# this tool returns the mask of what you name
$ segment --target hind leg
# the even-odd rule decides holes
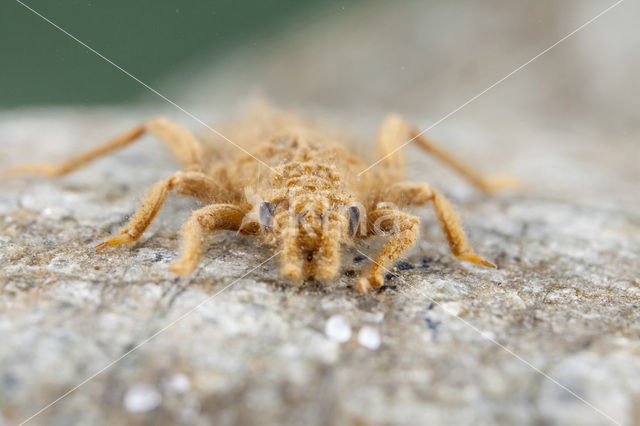
[[[67,174],[95,160],[132,143],[148,132],[152,134],[165,143],[185,169],[195,171],[202,169],[202,148],[199,142],[193,134],[179,125],[163,117],[157,117],[143,124],[137,125],[116,137],[89,151],[72,157],[57,165],[48,163],[18,165],[8,170],[8,174],[38,174],[48,177],[55,177]]]
[[[470,181],[473,185],[486,192],[494,192],[504,188],[521,186],[520,182],[513,178],[502,176],[484,176],[456,157],[438,146],[398,115],[392,115],[386,118],[378,135],[378,153],[380,160],[370,167],[378,164],[386,169],[392,179],[399,180],[404,176],[404,160],[402,148],[414,141],[422,148],[451,167]]]
[[[126,226],[120,230],[118,234],[111,237],[96,247],[98,251],[107,247],[136,241],[150,224],[160,209],[170,191],[174,191],[181,194],[191,196],[205,203],[220,201],[228,197],[227,191],[222,188],[210,177],[199,172],[178,172],[169,178],[159,182],[155,185],[145,198],[142,204]]]

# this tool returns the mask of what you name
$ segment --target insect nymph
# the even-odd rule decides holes
[[[181,255],[171,263],[170,270],[178,275],[190,275],[197,267],[203,252],[203,235],[219,230],[231,230],[247,235],[260,236],[280,251],[282,274],[293,279],[315,278],[322,281],[333,278],[340,268],[342,247],[375,235],[383,235],[384,241],[381,250],[358,281],[357,287],[362,291],[382,285],[384,273],[394,260],[414,244],[419,234],[419,218],[404,211],[405,207],[432,203],[452,253],[460,259],[490,267],[494,265],[480,257],[468,243],[456,215],[445,198],[425,183],[403,181],[404,161],[400,147],[411,138],[420,146],[456,169],[483,191],[492,191],[511,184],[509,179],[483,177],[435,145],[398,116],[390,116],[383,123],[377,141],[379,164],[365,172],[366,164],[351,153],[331,134],[322,128],[291,114],[265,112],[229,128],[227,135],[246,150],[226,159],[216,159],[214,148],[180,126],[162,117],[141,124],[87,153],[74,157],[59,165],[33,164],[13,167],[14,173],[35,173],[51,177],[64,175],[107,153],[131,143],[146,133],[151,133],[168,146],[184,169],[155,184],[125,227],[97,246],[99,250],[112,246],[134,242],[140,237],[158,212],[170,190],[196,198],[205,206],[194,211],[182,229]]]

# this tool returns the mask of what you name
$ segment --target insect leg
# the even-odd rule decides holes
[[[391,203],[397,207],[416,206],[423,205],[432,200],[434,196],[434,192],[427,183],[422,183],[403,181],[401,182],[394,183],[383,188],[378,197],[377,202],[382,202]]]
[[[495,268],[495,265],[479,256],[469,244],[459,220],[458,215],[454,212],[446,198],[433,190],[433,196],[432,201],[440,226],[444,232],[449,244],[450,251],[459,259],[482,265],[488,267]]]
[[[391,182],[403,178],[405,174],[405,161],[404,154],[400,148],[408,139],[408,132],[403,120],[399,116],[392,115],[385,119],[378,133],[377,140],[377,153],[381,161],[380,167],[384,168]]]
[[[46,177],[55,177],[67,174],[77,169],[98,158],[106,155],[111,152],[126,146],[138,139],[145,133],[145,129],[143,125],[138,125],[110,140],[92,150],[72,157],[59,164],[44,163],[26,164],[14,166],[7,171],[8,174],[39,174]]]
[[[203,248],[203,234],[205,231],[226,230],[238,230],[242,224],[242,220],[246,212],[237,206],[230,204],[212,204],[194,212],[182,228],[182,242],[181,257],[171,262],[170,271],[180,275],[190,275],[197,266],[202,254]]]
[[[146,127],[148,131],[166,144],[171,150],[176,158],[183,166],[187,170],[191,170],[198,171],[202,169],[202,163],[203,149],[200,142],[193,133],[186,129],[182,126],[164,117],[157,117],[147,122]]]
[[[43,163],[18,165],[8,170],[8,174],[38,174],[48,177],[55,177],[64,175],[76,170],[85,165],[116,150],[124,147],[132,143],[148,132],[152,134],[165,143],[185,169],[197,171],[202,169],[202,146],[193,134],[179,125],[163,117],[157,117],[143,124],[137,125],[112,139],[89,151],[72,157],[59,164]]]
[[[212,178],[199,172],[178,172],[172,176],[155,184],[144,200],[142,204],[126,226],[116,235],[109,238],[97,246],[98,251],[107,247],[136,241],[146,229],[154,218],[171,190],[184,195],[188,195],[207,203],[223,200],[227,192],[218,186]]]
[[[378,287],[383,284],[383,275],[389,265],[399,256],[414,244],[419,234],[419,219],[415,216],[390,208],[382,208],[373,211],[369,216],[368,230],[371,235],[386,235],[388,238],[385,242],[380,253],[376,257],[369,270],[358,282],[358,289],[363,292],[367,291],[372,287]]]
[[[383,190],[382,194],[386,202],[393,203],[398,206],[419,205],[432,201],[440,226],[445,234],[451,252],[459,259],[489,267],[496,266],[480,257],[469,244],[457,214],[453,210],[446,198],[434,190],[427,183],[400,182],[389,186]],[[368,278],[363,278],[359,284],[359,288],[364,291],[370,286],[378,286],[382,284],[382,273],[386,264],[390,264],[393,260],[414,243],[418,233],[417,223],[415,227],[415,238],[409,230],[408,226],[415,217],[394,209],[385,208],[373,210],[368,227],[370,235],[383,234],[390,234],[390,238],[385,245]],[[386,253],[396,253],[393,257],[389,257]],[[395,236],[402,233],[406,234],[402,237]],[[411,235],[413,240],[408,239]]]
[[[448,241],[451,252],[460,259],[490,267],[496,266],[478,256],[468,242],[458,216],[454,211],[445,197],[434,190],[426,183],[408,182],[401,182],[390,185],[384,189],[382,193],[386,201],[390,201],[394,203],[398,206],[416,206],[425,204],[429,201],[432,201],[440,225],[443,230]]]
[[[420,147],[451,167],[480,189],[486,192],[492,192],[511,187],[520,187],[521,183],[516,179],[505,176],[485,176],[477,171],[467,164],[440,147],[398,115],[391,115],[385,119],[379,134],[378,147],[378,153],[382,159],[386,155],[389,155],[381,162],[390,170],[402,170],[394,175],[398,179],[402,177],[404,169],[404,160],[399,148],[411,140],[415,141]]]
[[[383,192],[384,200],[389,200],[395,203],[399,206],[414,206],[426,204],[428,201],[432,201],[439,223],[447,238],[452,253],[460,259],[490,267],[496,267],[493,264],[483,259],[477,255],[468,242],[458,216],[454,211],[445,197],[434,190],[426,183],[408,182],[401,182],[388,186]]]

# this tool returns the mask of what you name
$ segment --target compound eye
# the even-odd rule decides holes
[[[276,202],[272,202],[262,201],[259,207],[259,221],[264,230],[268,230],[271,225],[276,205]]]
[[[348,232],[350,237],[353,237],[356,233],[358,229],[360,222],[360,217],[361,215],[359,206],[350,206],[348,209]]]

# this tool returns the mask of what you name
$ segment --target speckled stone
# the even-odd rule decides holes
[[[35,424],[198,423],[433,423],[607,424],[607,419],[531,367],[536,368],[615,419],[630,424],[640,385],[639,266],[640,243],[637,210],[628,204],[616,209],[523,193],[490,197],[475,193],[454,198],[477,250],[498,263],[499,269],[489,270],[455,261],[448,251],[429,207],[416,210],[423,219],[423,238],[401,263],[385,290],[369,296],[354,291],[354,275],[367,266],[354,249],[345,250],[343,271],[336,281],[325,283],[295,283],[279,277],[276,258],[253,270],[272,255],[270,248],[229,232],[214,236],[202,264],[191,279],[177,278],[166,270],[177,249],[176,231],[196,204],[173,195],[143,239],[134,245],[95,253],[92,246],[122,224],[151,183],[169,174],[176,166],[155,141],[149,139],[60,180],[16,179],[2,182],[0,219],[0,384],[2,421],[9,424],[23,420],[74,386],[108,366],[80,388],[34,419]],[[37,159],[58,158],[85,145],[88,135],[102,137],[123,128],[134,118],[121,119],[112,113],[88,127],[70,113],[24,114],[0,119],[0,135],[16,135],[2,166],[30,158],[42,130],[57,125],[47,136],[54,147],[37,153]],[[339,343],[325,334],[327,319],[339,314],[354,330],[348,342]],[[123,403],[132,390],[143,388],[155,405],[139,412]],[[367,326],[380,332],[381,346],[375,352],[358,344],[357,333]],[[168,391],[166,385],[177,375],[190,384],[183,392]],[[366,243],[360,248],[370,254],[377,244]]]
[[[420,242],[399,262],[381,291],[365,296],[353,289],[358,275],[369,263],[354,249],[345,249],[340,277],[327,283],[298,283],[281,278],[270,248],[229,232],[213,236],[204,260],[191,278],[178,278],[167,271],[178,250],[177,230],[197,203],[172,195],[140,242],[96,253],[92,246],[123,225],[151,184],[177,169],[167,151],[150,138],[62,179],[0,180],[0,425],[19,424],[70,390],[74,391],[32,419],[30,424],[63,425],[278,424],[583,425],[640,424],[640,148],[637,121],[637,32],[630,1],[575,37],[434,130],[434,137],[482,170],[517,175],[529,185],[523,192],[484,196],[413,147],[408,147],[409,179],[427,181],[451,198],[477,251],[499,266],[492,270],[458,262],[449,253],[430,206],[414,210],[423,219]],[[318,100],[333,120],[372,137],[383,113],[396,108],[424,128],[603,8],[598,2],[573,2],[557,11],[552,1],[535,13],[521,6],[488,6],[467,2],[417,2],[413,5],[344,14],[328,39],[316,26],[304,40],[291,35],[261,58],[249,60],[241,50],[228,69],[200,67],[213,86],[194,78],[191,92],[200,96],[175,98],[187,106],[202,99],[220,104],[193,109],[200,117],[229,116],[223,92],[237,100],[260,70],[267,93],[289,103],[302,99]],[[15,111],[0,113],[0,169],[21,162],[59,159],[85,149],[143,119],[162,112],[192,128],[196,125],[173,109],[148,109]],[[328,319],[339,314],[353,331],[345,343],[332,340],[325,332]],[[378,332],[381,344],[373,351],[357,341],[361,329]],[[377,246],[373,240],[358,247],[370,256]],[[616,90],[616,83],[630,77],[627,90]],[[447,22],[447,34],[434,21]]]

